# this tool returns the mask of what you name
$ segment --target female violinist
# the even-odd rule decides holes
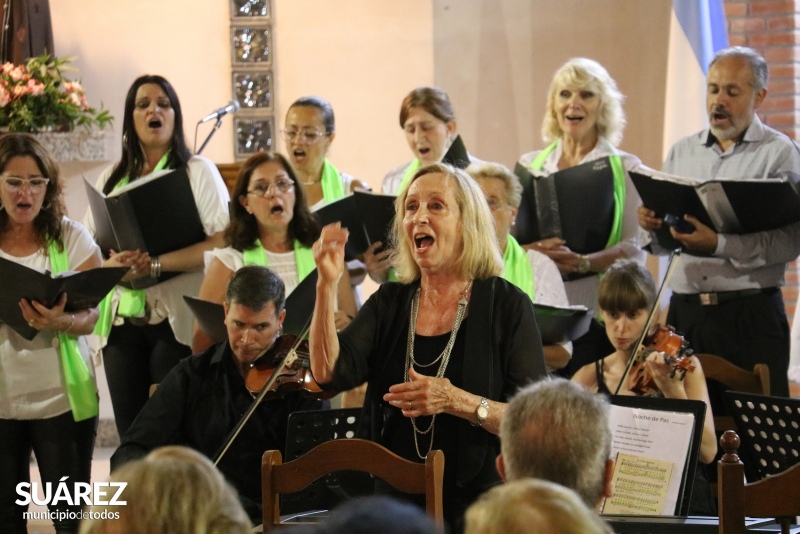
[[[652,276],[644,267],[632,260],[618,260],[608,269],[599,286],[598,304],[609,340],[615,348],[615,352],[596,362],[584,366],[573,376],[572,380],[595,392],[609,394],[616,392],[624,374],[633,350],[646,324],[650,310],[656,299],[656,290]],[[644,361],[633,363],[631,374],[644,373],[650,375],[655,388],[665,398],[700,400],[706,402],[706,413],[699,457],[699,461],[704,464],[713,463],[717,450],[713,417],[710,406],[705,377],[699,360],[692,356],[678,368],[670,360],[681,355],[645,350],[638,354],[646,354]],[[701,479],[696,478],[690,510],[690,515],[715,515],[713,503],[702,468],[698,470]],[[633,382],[626,379],[618,393],[624,395],[638,395],[627,387]],[[684,372],[681,368],[695,367],[692,371]]]

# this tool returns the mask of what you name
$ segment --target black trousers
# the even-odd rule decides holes
[[[126,323],[112,328],[107,345],[103,350],[104,365],[117,427],[121,437],[125,434],[148,399],[150,386],[160,382],[179,361],[191,354],[191,349],[176,340],[168,321],[166,320],[158,324],[138,326]]]
[[[686,337],[695,353],[709,353],[722,357],[740,367],[751,371],[756,363],[765,363],[769,366],[771,391],[772,396],[789,397],[788,376],[790,333],[782,293],[777,289],[767,293],[762,293],[708,306],[686,301],[681,295],[672,295],[667,322]],[[709,393],[714,414],[727,413],[721,385],[709,380]]]
[[[36,420],[18,420],[0,419],[0,534],[27,534],[27,529],[23,514],[28,508],[14,503],[22,497],[17,494],[16,487],[20,482],[30,482],[30,460],[31,450],[35,453],[43,485],[50,482],[53,494],[61,478],[67,476],[67,483],[71,493],[75,482],[90,482],[91,464],[97,425],[97,417],[75,423],[71,411],[56,417]],[[54,520],[57,534],[77,534],[80,521],[79,516],[74,515],[72,519]],[[79,514],[81,506],[68,506],[61,501],[56,505],[59,512]],[[36,490],[40,499],[46,494],[41,487]],[[55,512],[56,508],[50,508],[50,512]],[[28,488],[29,494],[33,488]]]

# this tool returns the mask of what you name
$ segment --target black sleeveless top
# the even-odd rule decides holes
[[[595,366],[597,387],[597,393],[604,394],[608,396],[612,395],[612,393],[607,386],[604,379],[604,359],[600,359],[595,362]]]

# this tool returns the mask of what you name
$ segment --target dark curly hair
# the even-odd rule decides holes
[[[64,249],[61,223],[66,211],[62,195],[62,184],[60,180],[58,166],[47,150],[35,137],[28,134],[16,133],[9,133],[0,137],[0,172],[4,172],[10,160],[16,157],[31,157],[35,162],[42,176],[49,179],[42,206],[33,223],[36,239],[40,247],[44,247],[50,238],[58,244],[60,250]],[[6,210],[0,210],[0,233],[5,233],[9,227],[9,217]]]
[[[290,164],[282,154],[261,151],[255,154],[243,163],[232,191],[231,198],[230,223],[225,232],[225,239],[227,244],[240,251],[252,247],[253,243],[260,237],[257,222],[255,216],[247,212],[239,200],[246,196],[251,177],[256,168],[266,163],[277,162],[281,164],[294,184],[295,202],[292,220],[289,224],[288,235],[291,240],[297,240],[303,245],[310,248],[321,233],[321,227],[316,216],[309,210],[305,194]]]
[[[123,120],[122,156],[106,183],[103,192],[107,194],[111,192],[120,180],[127,176],[132,181],[141,176],[145,158],[139,137],[136,131],[133,116],[137,92],[140,87],[147,84],[154,84],[159,86],[167,96],[174,111],[174,125],[171,143],[171,148],[166,167],[172,169],[182,166],[190,159],[191,154],[185,142],[182,111],[179,99],[172,85],[164,77],[157,75],[143,75],[136,79],[130,87],[125,100]]]

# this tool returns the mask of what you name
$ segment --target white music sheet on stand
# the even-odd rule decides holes
[[[612,446],[611,457],[616,459],[619,453],[660,460],[674,464],[661,515],[675,515],[676,506],[680,492],[681,480],[686,467],[686,462],[694,430],[695,418],[692,413],[662,411],[611,405],[609,417],[612,434]]]

